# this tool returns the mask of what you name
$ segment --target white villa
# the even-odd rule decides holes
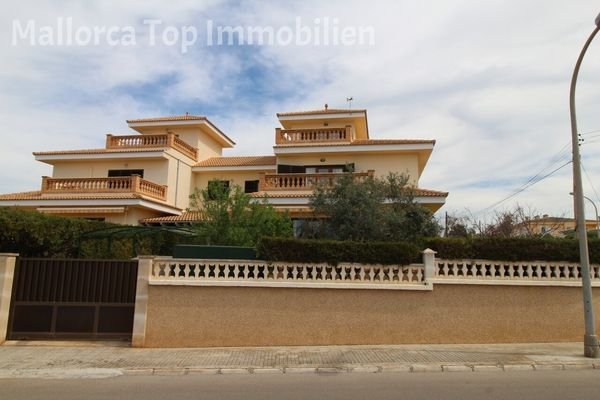
[[[253,156],[225,156],[223,152],[235,146],[235,142],[204,116],[187,115],[127,120],[128,126],[137,133],[124,136],[107,135],[104,148],[34,152],[35,160],[53,165],[52,177],[42,177],[40,190],[0,195],[0,206],[18,207],[56,215],[102,220],[122,224],[136,225],[183,224],[195,220],[198,215],[186,211],[189,205],[189,197],[196,187],[205,188],[210,180],[218,179],[229,185],[239,185],[254,197],[265,197],[277,210],[287,210],[293,218],[310,217],[309,201],[314,187],[319,183],[327,183],[344,173],[348,165],[352,166],[353,173],[358,179],[370,176],[384,176],[391,172],[408,174],[418,202],[434,212],[444,204],[448,193],[419,187],[419,180],[436,142],[428,139],[376,139],[370,137],[366,110],[325,108],[321,110],[277,113],[280,126],[275,129],[275,143],[272,154]]]

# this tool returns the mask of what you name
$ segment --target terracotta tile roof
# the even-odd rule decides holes
[[[146,198],[140,194],[130,193],[64,193],[66,194],[58,193],[43,193],[40,191],[31,191],[29,192],[23,192],[0,195],[0,201],[5,200],[83,200],[106,199],[125,199]]]
[[[230,138],[215,125],[205,116],[199,116],[186,114],[184,115],[170,116],[156,117],[126,120],[127,124],[144,123],[161,122],[194,121],[204,121],[213,128],[228,141],[232,144],[236,143]]]
[[[52,151],[33,152],[33,156],[44,155],[57,155],[80,154],[100,154],[123,153],[128,153],[151,152],[155,152],[159,149],[166,148],[166,146],[159,147],[152,148],[145,148],[135,149],[131,148],[127,149],[101,149],[103,148],[95,149],[66,150]]]
[[[426,197],[446,197],[448,196],[448,192],[439,191],[427,189],[419,188],[417,188],[414,192],[415,196]]]
[[[261,198],[266,195],[270,198],[304,198],[312,196],[313,192],[311,189],[307,191],[302,191],[298,193],[293,193],[265,192],[266,191],[250,193],[253,198]]]
[[[155,117],[148,118],[134,119],[126,120],[127,123],[136,123],[157,122],[181,121],[190,120],[207,120],[207,118],[203,116],[199,116],[186,114],[184,115],[171,116]]]
[[[197,167],[210,167],[233,166],[256,166],[269,165],[276,166],[276,156],[234,156],[232,157],[214,157],[200,162],[195,165]]]
[[[366,113],[366,109],[338,109],[326,108],[328,109],[313,110],[309,110],[293,112],[287,112],[277,113],[277,117],[288,116],[314,115],[326,114],[347,113]]]
[[[197,221],[201,219],[201,214],[198,212],[185,212],[180,215],[174,216],[157,217],[151,218],[146,218],[139,221],[142,223],[163,223],[186,222],[192,222]]]
[[[251,194],[252,197],[260,198],[266,195],[271,198],[300,198],[309,197],[312,195],[312,191],[302,191],[298,193],[289,193],[269,192],[263,191],[261,192],[256,192]],[[447,197],[448,192],[437,191],[428,189],[418,188],[414,190],[414,195],[420,197]]]
[[[342,143],[344,142],[332,143],[313,143],[309,142],[298,144],[287,144],[273,146],[276,148],[289,147],[318,147],[345,146],[379,145],[396,144],[435,144],[435,140],[425,139],[364,139],[362,140],[355,140],[352,142]]]
[[[104,200],[141,199],[162,204],[166,204],[165,202],[142,194],[125,192],[123,193],[43,193],[40,191],[31,191],[29,192],[23,192],[0,195],[0,201],[36,200]]]
[[[364,140],[356,140],[350,143],[350,145],[367,145],[388,144],[435,144],[435,140],[425,139],[366,139]]]
[[[41,191],[30,191],[28,192],[20,192],[16,193],[4,194],[0,195],[0,200],[37,200],[41,198]]]
[[[67,213],[72,214],[89,214],[94,213],[96,214],[101,213],[105,214],[108,213],[112,213],[116,214],[125,212],[125,207],[119,207],[41,207],[37,208],[37,211],[42,213],[49,214],[63,214]]]

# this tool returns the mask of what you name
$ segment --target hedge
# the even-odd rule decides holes
[[[438,252],[437,257],[448,259],[480,259],[514,261],[533,261],[537,260],[550,261],[564,261],[579,262],[579,246],[578,241],[571,239],[543,238],[506,238],[488,237],[486,238],[472,238],[468,239],[458,238],[431,238],[422,240],[422,246],[430,248]],[[594,263],[600,263],[600,240],[594,239],[588,241],[590,260]]]
[[[412,242],[359,242],[281,238],[262,238],[257,245],[258,258],[271,261],[310,262],[326,262],[334,265],[340,262],[355,262],[369,264],[407,264],[421,261],[421,251],[426,248],[436,250],[438,258],[451,259],[481,259],[515,261],[579,261],[579,243],[573,239],[539,238],[506,238],[488,237],[484,238],[427,238]],[[197,244],[199,239],[193,236],[179,235],[173,232],[158,229],[127,227],[107,223],[52,216],[10,208],[0,207],[0,252],[14,252],[26,257],[128,258],[143,254],[162,255],[171,255],[173,246],[177,244]],[[591,263],[600,263],[600,239],[589,239],[589,251]]]
[[[481,259],[511,261],[579,261],[579,249],[577,240],[548,238],[491,238],[425,238],[414,243],[396,242],[351,242],[307,239],[309,240],[273,238],[262,238],[257,247],[258,258],[270,261],[313,262],[326,262],[334,265],[340,262],[352,262],[376,264],[407,264],[421,261],[421,251],[426,248],[435,249],[438,258],[451,259]],[[589,241],[589,250],[591,262],[600,264],[600,240],[594,239]]]
[[[420,249],[416,244],[400,242],[363,242],[278,238],[262,238],[257,245],[257,258],[265,260],[274,261],[326,263],[336,265],[340,262],[352,262],[368,264],[397,264],[406,265],[420,260]]]
[[[189,243],[195,239],[156,229],[128,227],[104,222],[92,221],[79,218],[68,218],[43,214],[33,211],[22,210],[11,207],[0,207],[0,252],[7,252],[18,253],[24,257],[75,258],[124,259],[146,254],[161,255],[170,255],[175,243]]]

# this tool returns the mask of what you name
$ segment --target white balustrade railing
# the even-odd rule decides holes
[[[277,145],[301,144],[314,143],[332,143],[349,142],[352,140],[351,127],[342,127],[340,128],[327,128],[305,129],[284,129],[276,128],[276,136],[275,140]]]
[[[158,285],[236,286],[289,287],[383,289],[432,290],[434,284],[460,284],[570,286],[581,286],[581,272],[578,263],[537,261],[529,262],[517,262],[482,260],[454,260],[436,259],[433,251],[428,249],[423,252],[423,263],[406,265],[367,265],[355,263],[341,263],[337,265],[284,262],[269,262],[257,260],[220,260],[176,259],[168,257],[158,257],[153,260],[149,284]],[[594,264],[589,268],[593,286],[600,287],[600,265]]]
[[[577,284],[581,282],[581,272],[580,267],[577,263],[537,261],[525,262],[517,262],[482,260],[452,260],[436,259],[433,280],[438,283],[454,281],[468,283],[472,281],[503,281],[508,283],[527,282],[549,283],[553,282],[558,284],[567,283]],[[590,275],[593,282],[600,284],[600,265],[594,263],[590,268]]]
[[[297,287],[385,289],[430,289],[425,285],[424,268],[422,264],[413,264],[405,266],[369,265],[350,263],[341,263],[336,266],[325,264],[294,263],[238,260],[204,260],[156,258],[153,263],[150,280],[150,284],[158,284],[216,286],[252,286]]]
[[[173,148],[195,160],[197,159],[198,149],[179,138],[176,134],[171,132],[166,134],[142,135],[112,136],[111,134],[107,134],[106,143],[106,148],[109,149],[145,148],[164,147],[169,147]]]
[[[165,201],[167,194],[167,186],[158,184],[144,179],[137,175],[125,177],[82,178],[60,178],[42,177],[42,193],[50,193],[54,194],[69,193],[137,193]]]

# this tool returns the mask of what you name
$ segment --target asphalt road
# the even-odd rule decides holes
[[[487,399],[541,399],[545,400],[560,399],[600,399],[600,371],[594,370],[571,371],[460,372],[452,373],[386,373],[372,374],[364,373],[272,375],[123,376],[105,379],[0,379],[0,396],[3,400],[16,399],[36,400],[41,399],[79,400],[114,399],[140,400],[169,399],[350,399]]]

